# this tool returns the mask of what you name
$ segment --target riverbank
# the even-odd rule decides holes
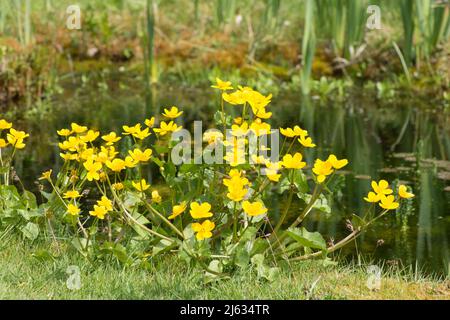
[[[14,239],[0,241],[0,299],[450,299],[450,282],[446,280],[422,276],[416,272],[385,267],[382,272],[380,290],[370,290],[367,286],[367,281],[371,273],[367,273],[367,266],[325,266],[319,261],[308,261],[285,266],[272,282],[258,280],[254,270],[243,271],[235,274],[232,278],[205,284],[204,272],[189,267],[172,256],[148,261],[148,267],[123,267],[115,260],[88,262],[75,253],[68,251],[60,251],[38,243],[33,244]],[[80,270],[80,280],[81,288],[77,290],[68,290],[66,282],[70,275],[66,273],[68,266],[77,266]]]

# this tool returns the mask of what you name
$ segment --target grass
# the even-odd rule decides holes
[[[450,295],[450,285],[448,281],[430,278],[419,277],[410,273],[391,270],[386,270],[382,276],[381,289],[377,291],[369,290],[366,286],[368,275],[363,267],[351,266],[323,266],[319,261],[309,261],[293,265],[278,275],[273,282],[258,280],[251,270],[235,273],[231,279],[205,284],[202,271],[187,266],[174,257],[168,256],[152,262],[150,268],[146,269],[129,267],[125,268],[113,262],[97,262],[93,265],[75,254],[63,254],[55,259],[36,259],[36,253],[45,248],[42,244],[31,245],[20,240],[2,241],[0,255],[0,299],[448,299]],[[65,283],[68,277],[66,270],[69,265],[77,265],[81,271],[81,289],[73,292],[67,288]]]

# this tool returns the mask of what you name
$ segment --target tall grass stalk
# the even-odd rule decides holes
[[[301,71],[301,75],[302,93],[305,95],[309,94],[310,90],[310,79],[311,75],[312,67],[316,46],[316,39],[314,27],[314,9],[315,5],[314,0],[306,0],[305,17],[305,21],[304,32],[302,42],[302,55],[303,59]]]

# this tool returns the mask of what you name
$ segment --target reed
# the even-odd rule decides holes
[[[310,82],[312,67],[316,46],[316,38],[314,26],[314,9],[315,5],[314,0],[306,0],[304,32],[302,42],[302,55],[303,59],[301,71],[301,82],[302,86],[301,89],[303,94],[305,95],[309,94],[310,90]]]

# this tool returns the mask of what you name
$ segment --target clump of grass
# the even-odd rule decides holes
[[[124,267],[113,260],[105,261],[88,262],[74,252],[52,249],[41,243],[31,244],[16,238],[4,238],[0,244],[0,299],[7,299],[449,299],[449,283],[442,279],[420,276],[407,270],[399,270],[392,267],[384,268],[380,290],[369,290],[366,285],[368,276],[365,266],[350,265],[344,266],[325,266],[319,261],[307,261],[286,266],[273,282],[258,280],[254,271],[250,269],[238,273],[230,279],[209,283],[204,283],[204,273],[198,269],[194,269],[180,262],[176,257],[166,256],[150,261],[150,266],[146,269],[135,267]],[[67,267],[72,265],[79,266],[81,273],[81,289],[76,291],[69,290],[66,285],[66,281],[69,276],[66,272]]]

